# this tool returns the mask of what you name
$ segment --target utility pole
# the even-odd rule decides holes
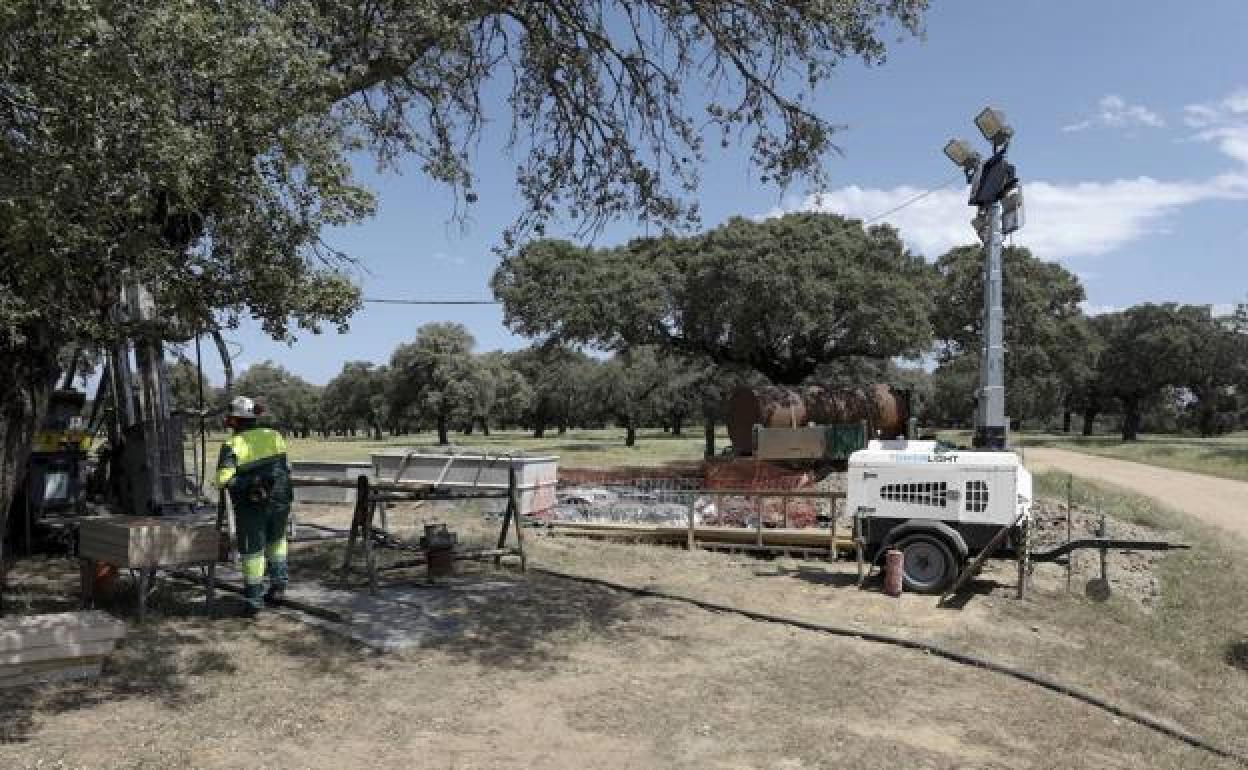
[[[971,222],[984,245],[983,286],[983,306],[981,320],[980,372],[973,446],[986,449],[1006,449],[1008,429],[1005,413],[1004,357],[1002,290],[1002,247],[1004,235],[1018,230],[1023,223],[1022,193],[1013,167],[1005,158],[1013,132],[1001,111],[988,107],[974,119],[983,136],[992,143],[993,153],[986,161],[964,140],[956,139],[946,143],[943,153],[964,171],[971,188],[968,204],[977,207],[978,213]]]

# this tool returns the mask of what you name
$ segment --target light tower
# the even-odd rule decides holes
[[[944,154],[965,172],[970,188],[969,205],[977,207],[977,214],[971,222],[984,245],[982,333],[979,386],[973,444],[976,448],[1005,449],[1007,442],[1007,427],[1005,409],[1001,250],[1004,236],[1020,228],[1023,222],[1022,194],[1014,168],[1005,158],[1014,130],[1006,123],[1004,112],[986,106],[973,121],[992,146],[992,155],[984,161],[966,140],[952,139],[944,146]]]

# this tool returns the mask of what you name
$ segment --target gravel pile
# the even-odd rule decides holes
[[[1156,573],[1158,563],[1167,556],[1166,552],[1109,550],[1108,555],[1108,574],[1111,592],[1136,604],[1146,611],[1151,611],[1161,597],[1161,583]],[[1032,551],[1047,549],[1067,541],[1067,510],[1064,504],[1042,499],[1033,510]],[[1088,582],[1100,577],[1100,553],[1094,550],[1080,550],[1072,554],[1072,591],[1088,592]],[[1176,539],[1174,533],[1161,531],[1106,516],[1106,536],[1113,538],[1150,540]],[[1071,512],[1071,538],[1077,539],[1097,536],[1100,519],[1096,512],[1076,507]],[[1033,575],[1033,585],[1048,589],[1064,589],[1066,578],[1065,564],[1038,564]]]

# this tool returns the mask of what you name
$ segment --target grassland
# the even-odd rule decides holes
[[[1155,661],[1130,659],[1141,650],[1150,649],[1177,662],[1196,682],[1210,716],[1220,714],[1219,699],[1227,693],[1229,666],[1241,670],[1228,681],[1243,688],[1243,672],[1248,669],[1248,592],[1248,542],[1164,506],[1154,500],[1114,486],[1075,478],[1071,489],[1075,506],[1101,510],[1116,518],[1176,534],[1177,538],[1191,544],[1191,550],[1174,552],[1159,563],[1163,598],[1153,615],[1124,614],[1122,605],[1078,603],[1066,609],[1074,613],[1068,620],[1073,631],[1085,627],[1098,633],[1107,631],[1107,622],[1120,628],[1114,643],[1126,653],[1114,662],[1121,674],[1135,675],[1131,668],[1139,666],[1138,676],[1144,677],[1146,668],[1156,669]],[[1068,473],[1048,472],[1036,475],[1036,495],[1057,500],[1066,499]],[[1240,714],[1248,716],[1242,691],[1235,701]]]
[[[490,436],[453,434],[451,438],[453,447],[498,453],[521,452],[530,455],[557,455],[562,467],[654,466],[673,461],[697,461],[703,457],[704,441],[701,429],[694,429],[676,437],[657,429],[639,431],[635,447],[626,447],[624,429],[586,430],[571,430],[561,436],[552,432],[540,439],[533,438],[531,432],[511,431],[494,431]],[[398,447],[437,447],[436,434],[426,432],[395,437],[384,437],[380,442],[367,436],[299,439],[288,439],[291,460],[326,461],[368,461],[371,453],[384,449]],[[207,456],[210,469],[215,462],[223,434],[209,435]],[[722,428],[717,436],[717,448],[728,446],[727,434]],[[192,464],[193,449],[188,441],[187,451],[188,467]]]

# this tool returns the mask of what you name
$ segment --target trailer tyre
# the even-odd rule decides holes
[[[916,534],[905,537],[893,547],[903,552],[903,584],[906,591],[925,594],[938,594],[953,582],[957,574],[958,563],[953,551],[943,539],[935,535]]]

